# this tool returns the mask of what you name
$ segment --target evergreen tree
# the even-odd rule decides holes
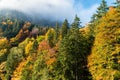
[[[86,49],[85,49],[86,47],[84,46],[87,46],[85,42],[84,37],[80,34],[79,29],[80,21],[78,17],[76,16],[73,23],[72,24],[72,28],[71,26],[70,33],[66,36],[65,36],[61,43],[59,50],[58,59],[58,63],[57,61],[58,67],[56,72],[56,76],[57,78],[55,79],[62,80],[77,80],[84,79],[88,80],[89,79],[85,76],[87,75],[84,70],[85,70],[83,66],[84,64],[85,66],[86,61],[85,63],[86,57],[85,58],[86,53]]]
[[[58,23],[56,23],[55,32],[55,42],[57,42],[59,37],[59,27]]]
[[[72,28],[76,28],[76,29],[80,27],[81,27],[80,22],[81,24],[80,19],[76,14],[74,21],[71,26]]]
[[[66,19],[65,19],[62,25],[61,30],[61,35],[63,39],[65,35],[67,35],[68,30],[69,26],[68,20]]]
[[[103,15],[105,15],[108,10],[107,3],[105,0],[102,0],[102,2],[98,8],[96,16],[96,19],[100,19]]]
[[[120,9],[120,1],[119,0],[115,0],[117,1],[113,4],[117,5],[115,7],[118,9]]]
[[[92,18],[91,22],[93,22],[99,19],[103,16],[105,15],[108,10],[107,2],[104,0],[102,0],[101,4],[100,5],[97,9],[96,14],[93,15]]]
[[[96,13],[92,15],[94,16],[91,17],[90,26],[89,24],[90,28],[90,35],[94,37],[95,37],[95,33],[94,30],[95,30],[98,23],[99,23],[99,19],[103,17],[101,16],[103,16],[107,13],[108,9],[107,2],[104,0],[102,0],[101,4],[100,5],[97,9]]]

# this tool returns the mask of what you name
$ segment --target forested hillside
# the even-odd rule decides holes
[[[116,6],[107,6],[106,0],[102,0],[102,1],[96,12],[92,17],[90,23],[85,26],[83,26],[82,27],[80,18],[76,15],[75,16],[74,20],[71,24],[66,18],[63,22],[61,26],[57,21],[55,26],[42,26],[34,24],[33,24],[29,21],[25,21],[17,19],[12,19],[8,18],[6,19],[0,18],[0,73],[0,80],[120,80],[120,4],[116,2]]]

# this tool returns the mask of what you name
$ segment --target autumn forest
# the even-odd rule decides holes
[[[54,22],[55,25],[49,26],[42,26],[38,24],[33,23],[29,21],[15,18],[7,18],[0,16],[0,80],[120,80],[120,3],[116,2],[114,6],[108,6],[106,1],[102,0],[101,3],[97,9],[96,13],[91,17],[91,20],[87,25],[83,26],[81,24],[81,18],[79,18],[76,14],[72,23],[70,23],[68,19],[65,19],[62,23],[60,22]]]

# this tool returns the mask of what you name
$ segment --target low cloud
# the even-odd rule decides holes
[[[88,23],[90,20],[93,14],[96,13],[97,7],[100,5],[96,4],[90,7],[91,8],[85,9],[83,8],[78,11],[80,12],[77,12],[78,15],[81,19],[83,25],[88,24]]]
[[[47,18],[49,17],[50,18],[54,20],[64,20],[66,18],[71,22],[74,18],[75,14],[76,14],[80,17],[82,22],[83,22],[83,25],[89,22],[91,15],[95,12],[97,7],[99,6],[96,4],[87,9],[84,9],[82,6],[82,4],[75,7],[74,4],[75,6],[74,2],[75,4],[74,0],[9,0],[11,1],[5,0],[1,0],[0,3],[0,7],[1,9],[6,8],[14,9],[19,10],[23,12],[27,13],[31,15],[39,17],[39,15],[44,17]]]

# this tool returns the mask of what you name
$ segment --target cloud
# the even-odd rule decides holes
[[[86,23],[90,20],[90,18],[93,13],[94,11],[95,13],[96,7],[99,5],[96,5],[96,4],[91,7],[87,9],[85,9],[81,6],[77,6],[79,7],[77,11],[77,7],[74,6],[74,2],[76,1],[72,0],[9,0],[11,1],[5,0],[1,0],[0,3],[0,8],[7,8],[19,10],[24,12],[35,16],[38,15],[37,17],[39,17],[39,15],[48,18],[48,17],[55,20],[64,20],[66,18],[71,22],[73,19],[75,15],[75,14],[79,14],[78,15],[81,19],[84,25]]]
[[[96,13],[97,7],[100,5],[97,4],[95,4],[89,8],[85,9],[83,8],[79,9],[77,13],[80,18],[82,22],[82,26],[83,25],[87,24],[90,20],[93,14]]]

